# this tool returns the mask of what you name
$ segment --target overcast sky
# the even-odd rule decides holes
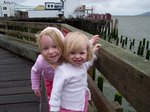
[[[80,0],[82,4],[87,6],[88,4],[88,7],[93,6],[94,8],[94,12],[97,13],[111,13],[113,15],[135,15],[140,14],[145,12],[150,11],[150,0]],[[31,6],[44,5],[44,2],[60,2],[60,0],[6,0],[4,1],[19,3],[17,4]],[[2,2],[5,0],[0,0],[0,2]]]

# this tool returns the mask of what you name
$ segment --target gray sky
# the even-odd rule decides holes
[[[93,6],[95,14],[96,13],[111,13],[113,15],[135,15],[140,14],[145,12],[150,11],[150,0],[80,0],[82,4],[88,6],[88,7]],[[19,3],[17,4],[31,6],[44,5],[44,2],[58,2],[61,0],[6,0],[4,1]],[[4,0],[0,0],[1,4]]]

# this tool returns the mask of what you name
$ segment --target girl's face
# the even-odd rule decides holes
[[[82,45],[80,49],[75,51],[71,51],[69,54],[69,62],[75,66],[81,66],[82,64],[82,63],[86,62],[87,58],[87,46],[86,45]]]
[[[61,54],[55,43],[51,37],[47,35],[43,35],[40,41],[41,49],[42,51],[41,52],[48,61],[53,64],[58,63],[59,60],[61,56]]]

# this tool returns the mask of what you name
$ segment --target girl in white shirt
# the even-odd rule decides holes
[[[63,55],[66,62],[63,63],[55,69],[55,72],[53,86],[50,100],[49,104],[51,105],[50,111],[53,112],[87,112],[88,102],[89,99],[90,101],[90,92],[87,86],[87,71],[89,68],[93,63],[95,57],[96,56],[92,53],[99,49],[100,44],[97,44],[93,47],[90,42],[89,40],[83,33],[79,32],[72,32],[67,35],[65,40],[64,43],[64,51]]]

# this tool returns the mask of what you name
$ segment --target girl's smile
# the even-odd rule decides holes
[[[41,46],[41,51],[43,55],[49,62],[53,63],[57,63],[61,56],[61,54],[59,50],[51,37],[47,35],[43,35],[43,37],[42,37],[40,42]]]

